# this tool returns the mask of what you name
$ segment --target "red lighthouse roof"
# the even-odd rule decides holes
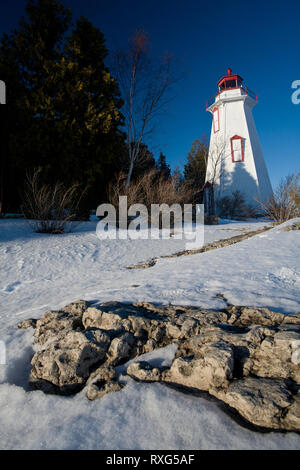
[[[206,109],[207,109],[219,99],[222,97],[224,92],[234,90],[238,90],[238,93],[242,95],[247,95],[255,101],[258,102],[256,93],[250,90],[247,86],[243,84],[243,78],[237,74],[232,74],[232,69],[228,67],[227,75],[222,77],[217,83],[218,87],[218,93],[207,100]]]
[[[241,86],[243,81],[243,78],[236,74],[232,74],[232,69],[228,67],[227,74],[227,75],[221,78],[217,83],[219,89],[229,88],[233,88]]]

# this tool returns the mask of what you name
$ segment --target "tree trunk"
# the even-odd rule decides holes
[[[128,189],[130,184],[133,168],[133,161],[131,158],[130,163],[129,170],[127,175],[126,186],[126,190]]]

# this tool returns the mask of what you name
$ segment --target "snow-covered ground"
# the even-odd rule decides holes
[[[161,303],[190,304],[213,308],[224,307],[224,302],[214,297],[221,292],[232,304],[265,306],[287,313],[299,312],[300,270],[300,231],[281,232],[278,227],[237,244],[200,254],[159,260],[155,266],[147,269],[127,270],[127,266],[185,249],[185,241],[172,238],[165,240],[99,240],[95,234],[96,222],[82,224],[74,233],[59,235],[33,234],[23,220],[0,220],[0,255],[1,265],[0,288],[0,340],[5,342],[7,350],[6,366],[0,364],[0,448],[25,449],[201,449],[234,448],[247,449],[300,448],[300,436],[293,433],[284,434],[272,433],[262,434],[243,428],[222,411],[216,401],[184,394],[160,384],[146,384],[136,383],[128,377],[122,377],[127,384],[122,391],[110,394],[95,402],[88,402],[84,391],[73,397],[62,397],[46,395],[39,391],[28,391],[27,384],[32,348],[32,330],[17,330],[17,323],[29,317],[39,318],[45,310],[58,308],[80,298],[102,302],[110,300],[129,301],[148,301]],[[267,222],[228,222],[221,225],[205,227],[205,244],[265,226]],[[148,357],[155,361],[170,362],[175,352],[174,344],[152,353]]]

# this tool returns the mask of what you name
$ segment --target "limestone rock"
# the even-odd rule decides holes
[[[18,324],[18,328],[22,329],[35,328],[36,328],[37,319],[29,319],[24,321],[23,321]]]
[[[101,328],[102,311],[97,308],[93,307],[88,307],[90,308],[87,308],[83,315],[82,320],[82,321],[84,328],[92,327]]]
[[[168,322],[166,326],[166,332],[167,336],[171,339],[177,339],[180,337],[181,333],[181,329],[179,325],[178,325],[174,322]]]
[[[123,387],[120,383],[116,382],[97,381],[97,382],[90,384],[88,387],[86,395],[89,400],[94,400],[102,398],[105,395],[109,393],[114,392],[120,391]]]
[[[242,380],[234,381],[229,387],[228,391],[225,396],[224,401],[233,408],[234,408],[245,418],[250,422],[258,426],[277,429],[284,429],[285,427],[282,421],[283,414],[293,402],[293,397],[282,380],[276,380],[252,378],[249,377]],[[291,415],[290,417],[289,422],[290,430],[293,425],[293,420]],[[294,430],[299,429],[299,423],[295,422]]]
[[[75,330],[81,331],[82,327],[82,323],[80,317],[71,315],[65,312],[47,311],[40,320],[37,321],[36,325],[35,338],[35,342],[43,345],[50,340],[54,340],[60,337],[62,337],[69,332]]]
[[[178,346],[176,355],[170,367],[158,369],[145,362],[133,362],[127,369],[128,375],[139,381],[169,383],[207,392],[221,400],[254,425],[271,429],[300,431],[300,313],[287,316],[266,308],[230,306],[220,311],[187,306],[157,305],[146,303],[126,304],[118,302],[108,302],[92,308],[84,300],[78,300],[57,311],[47,311],[37,323],[31,319],[19,324],[19,328],[36,327],[34,336],[38,349],[33,358],[30,379],[31,384],[47,393],[72,394],[87,386],[87,397],[92,401],[110,392],[120,390],[122,385],[118,383],[115,367],[137,356],[175,342]]]
[[[252,373],[260,377],[267,377],[287,379],[290,378],[300,385],[300,370],[299,365],[292,363],[293,344],[296,342],[300,342],[300,332],[290,331],[286,331],[282,330],[275,333],[273,337],[268,337],[264,339],[253,355],[253,364],[251,370]]]
[[[298,391],[297,395],[293,397],[293,401],[292,403],[287,410],[285,416],[284,415],[282,421],[283,423],[282,428],[286,430],[295,431],[299,431],[300,427],[299,428],[300,418],[300,391]]]
[[[151,366],[148,362],[144,361],[139,361],[141,362],[137,362],[131,363],[127,369],[127,374],[136,380],[138,380],[148,382],[156,382],[161,380],[161,370],[155,367]]]
[[[291,325],[296,324],[300,325],[300,311],[299,313],[287,315],[284,318],[282,325]]]
[[[109,363],[118,364],[122,363],[125,360],[130,358],[132,354],[133,347],[135,343],[134,335],[129,333],[125,333],[119,337],[114,338],[111,342],[108,351],[108,355],[107,353]]]
[[[82,388],[90,374],[92,367],[100,363],[104,359],[108,345],[108,339],[104,338],[102,332],[100,335],[91,330],[86,332],[76,332],[72,331],[66,334],[63,339],[53,342],[43,349],[35,354],[31,362],[33,367],[30,376],[30,382],[35,387],[50,392],[54,392],[64,394],[74,393]]]
[[[76,301],[71,303],[62,308],[61,311],[62,311],[71,315],[79,317],[82,317],[83,313],[84,313],[88,306],[88,304],[86,301],[82,300],[78,300]]]
[[[94,400],[102,398],[107,393],[119,391],[124,386],[118,382],[116,372],[114,368],[109,366],[100,366],[96,371],[91,374],[88,385],[86,395],[89,400]]]
[[[112,366],[102,365],[93,372],[92,373],[89,378],[88,383],[90,383],[96,380],[102,380],[106,382],[117,380],[117,375],[115,370]]]
[[[163,380],[169,382],[204,391],[210,391],[216,389],[227,389],[229,382],[232,377],[234,363],[232,347],[224,342],[216,342],[218,343],[204,344],[192,355],[182,356],[175,358],[170,369],[164,375]]]
[[[267,308],[240,307],[232,306],[227,308],[227,311],[232,315],[232,319],[229,322],[234,324],[236,326],[242,327],[254,325],[271,326],[278,325],[282,323],[285,317],[284,314],[274,312]]]

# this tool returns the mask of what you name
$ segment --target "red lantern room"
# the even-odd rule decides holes
[[[236,74],[232,74],[232,69],[228,68],[227,72],[227,76],[222,77],[218,82],[217,84],[219,89],[219,92],[229,89],[239,88],[242,86],[243,78]]]
[[[217,83],[218,89],[218,93],[209,99],[206,104],[206,110],[210,110],[209,108],[215,103],[222,98],[224,92],[231,90],[236,90],[238,95],[247,95],[251,98],[257,103],[257,97],[256,93],[252,92],[248,87],[243,84],[243,78],[236,74],[232,74],[232,69],[228,67],[227,75],[221,78]]]

